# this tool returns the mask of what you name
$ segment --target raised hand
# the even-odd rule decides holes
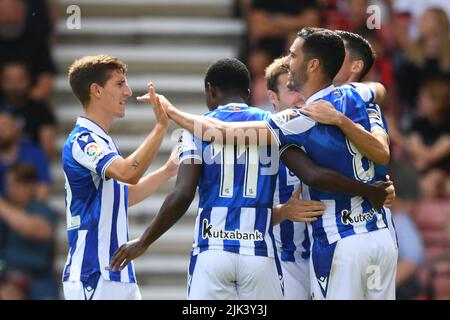
[[[159,99],[159,101],[164,110],[169,114],[168,111],[171,109],[175,109],[175,108],[171,102],[163,95],[159,94],[156,93],[156,95]],[[152,103],[150,93],[146,93],[145,95],[138,97],[137,96],[137,100],[140,102],[147,103]]]
[[[163,125],[161,126],[167,127],[168,125],[168,116],[164,107],[162,103],[161,104],[161,99],[160,95],[157,94],[154,86],[152,82],[147,85],[148,93],[142,96],[138,97],[137,98],[138,101],[152,104],[156,119],[158,124]]]

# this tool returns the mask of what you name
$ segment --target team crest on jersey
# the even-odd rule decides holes
[[[95,165],[105,156],[105,154],[101,149],[95,142],[88,143],[85,147],[84,151],[87,156],[91,162],[92,161]]]

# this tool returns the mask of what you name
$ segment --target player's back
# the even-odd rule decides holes
[[[194,245],[194,254],[209,249],[216,249],[250,255],[274,256],[274,249],[272,230],[272,213],[273,196],[278,170],[278,150],[269,146],[259,146],[255,144],[224,144],[204,142],[195,139],[198,151],[201,150],[202,172],[198,183],[199,191],[199,211],[195,227],[196,237]],[[267,119],[270,113],[244,104],[227,104],[205,114],[207,116],[229,122],[258,121]]]
[[[271,155],[272,148],[277,153],[278,149],[265,146],[257,146],[255,140],[255,144],[224,145],[216,143],[203,142],[203,167],[199,185],[200,207],[204,208],[217,206],[228,207],[260,207],[271,208],[273,203],[274,177],[278,172],[278,154]],[[205,115],[227,122],[258,121],[266,119],[270,113],[254,107],[233,104],[218,108]]]

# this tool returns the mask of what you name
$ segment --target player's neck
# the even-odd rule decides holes
[[[224,97],[224,98],[217,101],[218,103],[218,104],[223,106],[232,103],[246,103],[246,102],[242,97],[236,96],[231,96],[227,97]]]
[[[360,82],[359,75],[355,74],[351,74],[347,80],[346,80],[344,84],[352,83],[356,82]]]
[[[111,115],[105,114],[104,114],[100,108],[95,108],[91,106],[90,107],[88,106],[84,111],[84,116],[89,119],[93,121],[98,125],[109,135],[109,131],[114,119]]]
[[[306,83],[303,87],[301,91],[305,98],[305,101],[309,99],[311,96],[320,91],[326,88],[331,85],[332,85],[332,81],[326,81],[320,80],[322,81],[317,81]]]

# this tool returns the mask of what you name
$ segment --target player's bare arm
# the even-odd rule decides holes
[[[361,196],[367,199],[377,211],[381,210],[389,194],[394,192],[391,181],[378,183],[373,185],[368,184],[352,179],[334,171],[317,165],[299,148],[295,146],[290,146],[281,154],[280,158],[287,167],[300,179],[307,185],[322,191],[332,193],[346,194],[356,196]]]
[[[149,101],[151,101],[157,122],[154,128],[139,147],[131,155],[126,158],[118,157],[108,167],[106,171],[106,176],[126,183],[133,184],[137,184],[153,160],[160,147],[168,125],[168,117],[160,102],[155,92],[154,86],[150,84],[147,89],[148,89]]]
[[[180,165],[178,176],[174,191],[167,196],[161,208],[158,213],[144,233],[140,238],[128,242],[120,247],[114,255],[110,265],[113,270],[121,270],[131,261],[143,254],[151,244],[155,241],[174,225],[185,213],[194,199],[197,187],[198,180],[200,176],[202,165],[198,164],[185,163],[192,161],[188,159]]]
[[[368,86],[375,92],[375,96],[374,103],[379,104],[381,104],[383,101],[385,97],[387,92],[385,87],[381,83],[375,82],[363,82],[364,84]]]
[[[264,121],[236,122],[226,122],[204,116],[194,115],[180,110],[174,106],[162,95],[158,95],[160,101],[168,115],[173,121],[203,141],[209,141],[219,143],[230,143],[237,144],[244,143],[246,144],[251,143],[263,145],[276,143],[276,141],[267,127]],[[150,102],[150,96],[147,94],[137,98],[142,102]]]
[[[375,163],[382,165],[388,164],[390,159],[390,154],[388,140],[384,131],[380,129],[375,129],[372,133],[367,131],[361,126],[355,123],[342,113],[335,109],[332,104],[324,100],[321,100],[317,102],[299,107],[303,113],[314,120],[323,124],[334,125],[340,128],[343,132],[362,154]]]
[[[178,149],[174,149],[171,155],[165,164],[160,168],[140,179],[140,181],[135,185],[129,185],[128,190],[128,203],[129,207],[142,201],[148,197],[162,187],[169,179],[177,174],[178,170]]]

